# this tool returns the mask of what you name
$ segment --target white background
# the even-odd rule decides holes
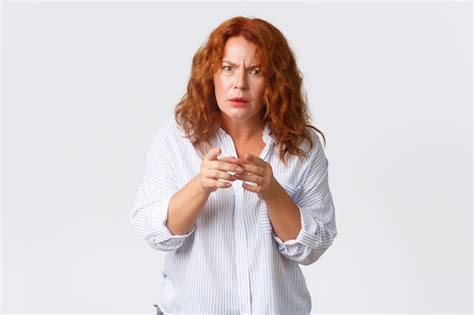
[[[254,3],[228,4],[210,3],[37,3],[4,3],[2,19],[2,227],[1,313],[153,313],[152,301],[157,292],[165,254],[149,247],[132,229],[127,220],[144,173],[145,157],[152,136],[184,94],[194,53],[216,26],[235,15],[265,18],[284,33],[296,55],[308,95],[314,124],[326,134],[330,184],[336,209],[338,235],[330,249],[314,265],[302,266],[312,298],[314,313],[423,313],[471,313],[472,307],[471,118],[472,88],[471,6],[469,2],[449,3]]]

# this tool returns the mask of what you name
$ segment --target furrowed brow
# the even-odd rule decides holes
[[[255,64],[253,65],[252,65],[246,68],[248,69],[246,70],[256,68],[260,67],[260,64]],[[239,66],[227,60],[222,60],[223,63],[227,63],[233,66]]]

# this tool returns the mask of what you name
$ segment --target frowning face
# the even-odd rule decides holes
[[[248,41],[242,36],[228,38],[225,46],[221,66],[214,76],[215,97],[224,119],[240,123],[259,121],[259,113],[263,105],[263,100],[265,88],[265,81],[262,75],[258,60],[256,56],[256,45]]]

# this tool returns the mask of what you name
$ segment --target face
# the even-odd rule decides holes
[[[262,75],[260,66],[258,65],[259,61],[255,56],[256,46],[241,36],[229,38],[226,43],[220,69],[214,75],[214,83],[216,100],[224,120],[240,123],[257,122],[259,118],[259,113],[263,105],[263,99],[265,88],[265,81]],[[240,98],[244,101],[235,101],[234,98]]]

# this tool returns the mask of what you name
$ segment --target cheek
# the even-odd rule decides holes
[[[221,91],[221,84],[218,79],[214,79],[214,87],[216,99],[218,100],[220,99]]]
[[[257,86],[255,90],[255,94],[256,98],[260,100],[260,102],[263,98],[265,92],[265,88],[264,84],[261,84]]]
[[[226,84],[225,80],[221,78],[215,78],[214,82],[214,86],[217,98],[221,98],[225,96]]]

